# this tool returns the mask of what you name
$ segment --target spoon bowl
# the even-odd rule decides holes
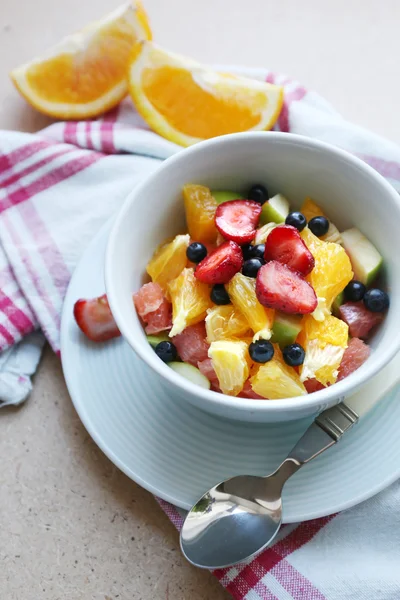
[[[249,558],[271,543],[279,531],[282,521],[282,511],[281,488],[278,481],[272,477],[264,478],[253,476],[237,476],[220,483],[209,490],[194,506],[189,513],[184,525],[181,536],[181,548],[186,557],[195,565],[210,569],[231,565]]]
[[[276,471],[267,477],[247,475],[237,476],[226,480],[213,487],[200,498],[189,512],[182,527],[180,539],[182,552],[191,563],[202,568],[212,569],[228,567],[248,559],[271,544],[279,531],[282,521],[282,490],[285,483],[299,468],[335,444],[342,436],[358,419],[358,414],[343,402],[321,413],[315,420]]]

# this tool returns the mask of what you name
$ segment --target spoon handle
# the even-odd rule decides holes
[[[343,402],[320,413],[306,431],[274,474],[275,478],[280,480],[282,487],[287,479],[299,469],[302,465],[307,463],[338,442],[346,431],[348,431],[358,420],[360,416]]]

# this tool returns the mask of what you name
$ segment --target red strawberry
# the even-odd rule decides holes
[[[265,249],[265,261],[275,260],[283,264],[305,276],[311,272],[315,264],[314,258],[301,237],[298,230],[294,227],[289,225],[280,225],[273,229],[266,240]]]
[[[375,313],[368,311],[361,300],[360,302],[348,302],[340,306],[339,310],[340,318],[349,325],[349,334],[353,337],[366,339],[373,328],[383,321],[384,315],[381,313]]]
[[[110,309],[106,294],[96,298],[87,300],[85,299],[79,299],[74,306],[74,316],[77,324],[84,334],[90,339],[96,342],[102,342],[119,336],[120,332],[116,324]]]
[[[196,278],[201,282],[213,285],[216,284],[226,284],[242,268],[243,262],[243,257],[241,249],[234,241],[229,241],[224,243],[216,249],[199,263],[194,273]]]
[[[217,208],[215,214],[215,224],[218,230],[225,239],[231,240],[239,244],[249,243],[254,239],[262,208],[260,204],[256,202],[248,200],[235,200],[221,203]]]
[[[295,314],[305,314],[312,313],[317,306],[317,298],[314,290],[308,282],[298,273],[277,261],[271,261],[260,268],[257,275],[256,284],[256,294],[260,303],[267,307],[276,309],[286,313]]]

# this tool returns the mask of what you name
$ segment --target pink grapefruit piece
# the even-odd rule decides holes
[[[206,340],[206,331],[204,322],[199,323],[188,327],[180,334],[171,338],[176,347],[180,358],[184,362],[197,366],[197,363],[206,360],[208,357],[208,351],[209,345]]]
[[[339,369],[338,382],[348,376],[360,367],[368,358],[370,354],[370,347],[358,338],[352,338],[349,342],[348,346],[344,353]]]
[[[143,285],[137,293],[133,297],[136,309],[145,326],[145,332],[148,334],[155,334],[172,328],[172,312],[171,305],[165,297],[162,288],[156,283],[151,282]]]
[[[339,311],[340,317],[349,327],[349,332],[352,337],[366,339],[375,326],[382,322],[384,315],[381,313],[374,313],[367,310],[362,301],[358,302],[348,302],[340,306]]]

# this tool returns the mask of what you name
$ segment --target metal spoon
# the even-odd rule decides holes
[[[197,566],[210,569],[227,567],[251,557],[271,544],[280,529],[282,518],[282,489],[287,479],[302,466],[336,443],[341,437],[359,418],[363,416],[400,381],[400,353],[398,353],[385,368],[368,383],[368,394],[362,389],[342,403],[321,413],[315,420],[276,471],[267,477],[247,476],[234,477],[216,485],[200,498],[188,514],[181,530],[181,548],[188,561]]]
[[[317,417],[277,470],[269,476],[265,477],[243,475],[234,477],[218,484],[205,493],[189,512],[182,527],[180,538],[181,548],[186,558],[193,564],[199,567],[211,569],[227,567],[247,559],[267,547],[276,537],[282,522],[282,490],[285,483],[299,468],[335,444],[342,436],[358,419],[358,415],[343,402],[335,407],[326,410]]]

